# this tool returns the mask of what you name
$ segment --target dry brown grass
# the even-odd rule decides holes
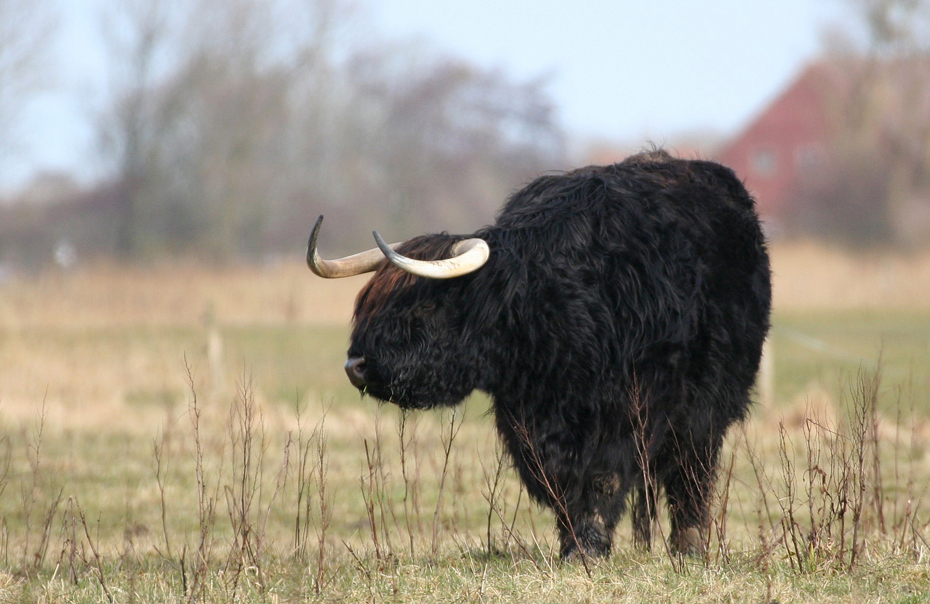
[[[38,277],[15,281],[0,288],[0,328],[8,332],[29,327],[79,328],[118,325],[200,325],[211,310],[223,325],[298,323],[318,325],[347,325],[350,319],[353,300],[367,276],[327,281],[313,277],[299,259],[267,266],[243,266],[223,269],[187,264],[139,269],[102,264],[66,273],[51,271]],[[930,251],[910,255],[890,252],[857,255],[809,242],[784,242],[771,245],[776,310],[883,309],[924,309],[930,307]]]
[[[348,327],[354,298],[367,276],[327,281],[312,276],[298,258],[291,262],[262,266],[244,266],[221,269],[187,264],[140,269],[101,264],[66,273],[53,271],[0,286],[0,364],[3,368],[2,405],[7,418],[29,419],[43,397],[49,404],[51,425],[100,425],[118,417],[165,413],[160,407],[126,405],[136,394],[179,393],[185,391],[179,361],[186,354],[205,381],[209,376],[206,344],[208,337],[203,327],[206,315],[212,313],[221,327],[274,325]],[[791,311],[868,308],[921,310],[930,307],[930,252],[910,256],[892,253],[859,257],[812,243],[779,243],[772,246],[776,310]],[[99,334],[111,327],[140,330],[134,337],[102,338]],[[97,329],[97,336],[68,339],[61,334]],[[226,369],[232,373],[242,370],[241,359],[226,358]],[[172,326],[189,330],[183,334],[165,335]]]
[[[912,254],[897,252],[865,253],[855,254],[838,250],[814,242],[793,242],[774,244],[771,248],[775,310],[812,310],[879,309],[914,310],[930,308],[930,250]]]
[[[201,324],[208,312],[214,312],[219,321],[226,325],[297,322],[319,325],[347,324],[351,316],[352,303],[366,276],[329,281],[315,278],[302,263],[295,261],[267,266],[242,266],[222,269],[189,264],[138,269],[105,264],[87,267],[68,273],[49,271],[38,277],[15,281],[0,288],[0,329],[9,330],[39,326],[65,328],[144,324],[152,326]]]
[[[731,551],[706,565],[683,566],[633,550],[628,521],[619,530],[617,555],[588,572],[553,563],[552,519],[521,500],[515,474],[504,471],[504,495],[486,495],[496,462],[495,435],[482,398],[473,400],[449,461],[443,454],[445,417],[437,413],[411,415],[412,446],[402,451],[394,407],[380,408],[345,386],[341,366],[352,302],[365,277],[331,281],[316,279],[298,260],[273,266],[218,269],[187,265],[143,270],[101,265],[66,274],[53,273],[0,285],[0,431],[14,442],[14,467],[5,509],[13,525],[9,550],[18,555],[23,533],[19,497],[32,475],[25,459],[40,409],[46,409],[43,489],[34,512],[37,518],[59,487],[88,510],[91,531],[79,542],[102,547],[103,565],[77,560],[82,584],[72,588],[65,579],[67,534],[69,517],[62,506],[54,520],[52,547],[44,577],[26,586],[45,585],[47,601],[102,601],[94,576],[118,589],[144,589],[183,591],[159,581],[178,581],[178,556],[193,555],[196,513],[189,389],[183,363],[190,363],[200,400],[209,484],[242,484],[230,477],[228,415],[237,385],[255,378],[254,401],[268,438],[265,497],[255,510],[268,510],[286,445],[306,437],[325,410],[332,520],[326,585],[316,598],[431,600],[434,589],[483,601],[666,601],[670,592],[680,600],[734,601],[751,592],[755,601],[831,601],[818,591],[829,578],[839,595],[862,588],[866,600],[882,589],[861,582],[895,564],[894,580],[912,590],[926,579],[923,544],[916,563],[904,548],[886,554],[881,543],[925,540],[925,525],[914,536],[894,528],[916,494],[913,511],[925,522],[930,456],[930,423],[911,414],[908,396],[897,396],[901,414],[874,412],[874,444],[884,463],[888,535],[863,522],[879,546],[864,549],[875,557],[858,575],[835,571],[836,550],[824,545],[824,558],[811,561],[813,579],[793,572],[779,527],[794,530],[810,522],[803,491],[789,508],[791,522],[779,524],[782,470],[780,433],[783,425],[800,487],[811,474],[804,458],[812,422],[838,427],[847,417],[843,400],[817,380],[803,393],[757,409],[745,431],[731,435],[729,447],[737,447],[729,501]],[[776,309],[822,322],[825,309],[916,309],[914,321],[921,322],[930,303],[930,255],[859,258],[811,244],[773,245]],[[295,484],[289,484],[276,502],[262,568],[278,581],[255,601],[312,593],[305,559],[291,560]],[[151,464],[153,438],[163,445],[167,470],[168,529],[161,529],[159,494]],[[211,311],[224,341],[221,384],[214,384],[204,315]],[[762,512],[746,442],[769,477],[773,521]],[[227,499],[220,496],[216,553],[228,548]],[[365,497],[374,497],[380,550],[373,550]],[[433,514],[442,506],[439,554],[433,547]],[[165,541],[170,531],[174,562],[151,553]],[[0,592],[22,585],[0,572]],[[497,551],[492,556],[485,521],[491,517]],[[828,435],[814,444],[830,454],[834,439]],[[306,411],[300,426],[293,411],[296,398]],[[896,386],[889,383],[882,396],[896,398]],[[232,601],[226,592],[206,600]],[[248,520],[263,528],[263,515]],[[508,528],[515,520],[520,542]],[[80,588],[88,592],[86,600],[74,596]],[[152,566],[142,574],[134,564]]]

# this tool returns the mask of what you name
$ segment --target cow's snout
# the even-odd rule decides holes
[[[364,357],[350,357],[346,362],[344,367],[350,381],[356,388],[362,388],[367,384],[364,376],[366,361]]]

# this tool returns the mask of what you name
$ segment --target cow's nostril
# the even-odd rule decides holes
[[[364,357],[350,357],[345,364],[345,370],[351,383],[357,388],[362,388],[367,384],[364,375],[366,362]]]

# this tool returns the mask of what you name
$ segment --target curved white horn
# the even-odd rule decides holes
[[[416,260],[403,256],[389,247],[375,230],[373,234],[381,252],[396,266],[409,273],[426,278],[437,279],[446,279],[462,276],[475,271],[482,267],[489,260],[490,248],[483,239],[477,238],[468,239],[457,242],[452,249],[453,257],[447,259],[427,261]]]
[[[316,222],[309,238],[306,257],[308,266],[312,272],[321,277],[328,278],[339,278],[352,276],[374,271],[383,261],[385,257],[381,250],[377,248],[342,258],[331,260],[322,260],[317,251],[317,241],[323,218],[321,214]],[[400,242],[389,245],[388,249],[398,246]]]

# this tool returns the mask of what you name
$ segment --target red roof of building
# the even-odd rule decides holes
[[[718,153],[716,159],[734,169],[757,200],[758,208],[764,219],[777,224],[786,214],[792,211],[797,189],[805,171],[815,170],[824,159],[835,121],[832,112],[837,108],[835,99],[839,99],[836,72],[823,62],[807,68],[745,129]]]

